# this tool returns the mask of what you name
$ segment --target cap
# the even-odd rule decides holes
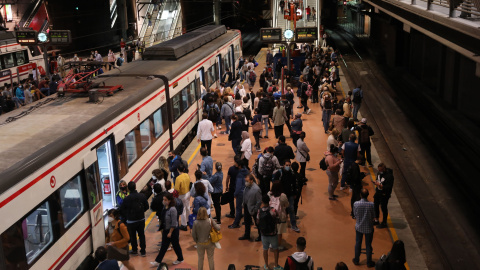
[[[362,118],[361,121],[361,123],[366,124],[367,123],[367,119],[366,118]]]
[[[298,113],[294,116],[297,118],[301,118],[302,114],[300,113]]]

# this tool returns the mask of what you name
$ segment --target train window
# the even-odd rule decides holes
[[[24,52],[26,51],[21,51],[13,53],[15,54],[16,62],[16,66],[22,65],[26,63],[25,54]]]
[[[121,140],[116,146],[116,150],[118,161],[118,165],[119,175],[120,179],[124,177],[127,173],[128,172],[128,168],[127,157],[125,140]]]
[[[240,58],[240,48],[238,43],[236,46],[235,44],[234,56],[236,61],[237,60]]]
[[[140,129],[141,143],[142,151],[144,151],[150,146],[151,142],[150,122],[150,119],[148,118],[140,124],[139,129]]]
[[[190,106],[194,104],[196,101],[195,82],[191,82],[187,87],[188,91],[188,102]]]
[[[195,86],[196,90],[195,88],[196,99],[195,97],[196,100],[200,99],[202,94],[201,91],[201,85],[200,85],[201,83],[200,78],[197,78],[195,82],[196,85]]]
[[[84,204],[82,194],[81,179],[80,174],[68,182],[59,190],[60,194],[60,199],[62,210],[63,216],[63,220],[64,228],[68,228],[80,215],[84,209]]]
[[[188,97],[187,88],[185,88],[181,91],[182,101],[182,110],[183,108],[182,112],[184,112],[188,109],[191,104],[191,103],[188,102]]]
[[[164,105],[162,105],[160,109],[161,111],[162,119],[163,129],[164,133],[169,127],[168,126],[168,118],[167,107],[165,103]]]
[[[157,138],[163,134],[164,130],[162,123],[162,113],[161,109],[160,109],[153,113],[154,129],[154,134],[156,138]]]
[[[125,144],[126,150],[128,167],[129,165],[130,167],[137,158],[137,153],[135,135],[135,131],[133,130],[126,135],[125,140]]]
[[[10,269],[15,270],[28,269],[27,261],[25,251],[25,240],[27,235],[23,233],[22,227],[27,224],[20,222],[18,222],[12,226],[2,233],[1,237],[1,241],[4,257],[5,258],[4,262],[7,267],[3,268],[0,261],[0,269]]]
[[[25,248],[25,252],[27,259],[28,264],[32,263],[43,251],[47,249],[49,245],[53,242],[52,227],[50,210],[48,202],[45,202],[36,209],[22,221],[22,229]]]
[[[232,71],[231,64],[230,54],[228,52],[224,57],[223,61],[224,65],[223,66],[224,68],[222,72],[223,74],[227,68],[231,71]]]
[[[98,191],[98,185],[97,185],[99,178],[99,174],[98,165],[97,161],[96,161],[86,169],[86,183],[87,191],[88,195],[89,209],[91,209],[97,204],[100,199]]]
[[[207,81],[207,87],[211,87],[215,82],[216,81],[215,76],[216,78],[215,69],[216,65],[212,65],[207,71],[206,77]]]
[[[177,120],[181,115],[181,110],[180,97],[180,93],[173,96],[172,100],[173,108],[173,112],[174,120]]]
[[[3,68],[10,68],[15,66],[13,55],[14,54],[8,53],[10,54],[6,54],[2,56],[5,67]]]

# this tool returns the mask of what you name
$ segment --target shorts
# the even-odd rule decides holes
[[[278,249],[278,236],[276,235],[271,236],[267,236],[261,235],[261,238],[263,246],[263,250],[268,250],[270,247],[270,245],[273,250]]]
[[[282,223],[278,223],[277,226],[277,233],[280,234],[286,233],[287,229],[287,223],[285,222],[280,222]]]

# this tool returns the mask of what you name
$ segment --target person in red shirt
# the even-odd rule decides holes
[[[122,37],[120,43],[121,53],[124,55],[126,55],[125,52],[126,43],[125,43],[123,38]]]
[[[309,21],[311,12],[311,10],[309,6],[307,6],[307,8],[305,10],[307,17],[307,21]]]

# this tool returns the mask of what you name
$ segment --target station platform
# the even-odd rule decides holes
[[[312,111],[309,115],[302,115],[306,137],[305,142],[311,150],[311,160],[307,165],[306,175],[309,180],[302,193],[302,202],[299,206],[298,217],[299,234],[289,228],[283,236],[283,245],[286,249],[280,252],[279,265],[284,266],[287,257],[295,252],[295,242],[298,237],[302,236],[306,238],[307,244],[306,252],[315,261],[314,268],[323,267],[323,269],[334,269],[337,262],[344,261],[350,269],[368,269],[366,265],[366,257],[364,253],[360,256],[360,265],[356,266],[351,262],[354,256],[355,236],[355,220],[350,217],[350,198],[351,194],[348,189],[340,191],[338,187],[334,194],[339,196],[337,201],[330,201],[327,194],[328,178],[325,172],[319,168],[319,162],[323,158],[326,147],[327,135],[323,131],[320,104],[309,104]],[[233,220],[224,216],[229,212],[229,206],[225,204],[222,208],[222,230],[223,238],[221,242],[222,249],[215,249],[215,269],[227,269],[229,264],[235,264],[237,269],[242,269],[247,265],[255,265],[263,267],[262,242],[244,241],[237,240],[244,232],[244,226],[237,229],[227,229],[228,225],[233,224]],[[393,194],[389,204],[390,217],[387,229],[375,229],[373,243],[373,260],[377,261],[382,254],[386,254],[390,251],[393,242],[400,236],[405,243],[408,263],[416,266],[411,268],[407,265],[407,269],[427,269],[399,205],[397,197]],[[154,261],[159,249],[158,244],[161,240],[161,233],[156,231],[158,222],[155,213],[147,212],[146,238],[147,246],[146,250],[147,254],[146,258],[138,256],[132,256],[130,260],[137,269],[151,269],[150,261]],[[185,260],[181,265],[171,265],[177,259],[173,250],[166,253],[164,261],[172,269],[197,269],[197,254],[190,231],[180,231],[180,242]],[[229,167],[233,165],[234,154],[227,135],[222,134],[217,130],[218,137],[212,141],[212,157],[215,162],[223,163],[224,180]],[[201,157],[198,153],[201,146],[194,140],[181,157],[190,163],[190,179],[194,181],[193,172],[201,161]],[[369,174],[363,179],[364,187],[370,191],[369,201],[373,201],[374,187],[371,180],[375,178],[376,166],[374,168],[361,167],[361,170]],[[259,65],[255,70],[259,76],[265,64],[266,49],[262,49],[256,58]],[[262,149],[275,145],[277,142],[271,129],[269,139],[261,139],[260,144]],[[349,90],[349,86],[342,72],[340,86],[345,93]],[[372,151],[372,158],[375,165],[380,162],[374,145]],[[285,126],[284,133],[287,137],[287,144],[295,148]],[[270,269],[273,269],[273,252],[269,252]],[[249,164],[251,168],[258,152],[254,152]],[[252,227],[252,239],[257,236],[257,230]],[[294,113],[300,112],[296,105],[294,105]],[[258,91],[258,82],[254,88],[254,92]],[[208,263],[205,258],[204,267],[208,267]],[[297,97],[295,103],[299,104]]]

